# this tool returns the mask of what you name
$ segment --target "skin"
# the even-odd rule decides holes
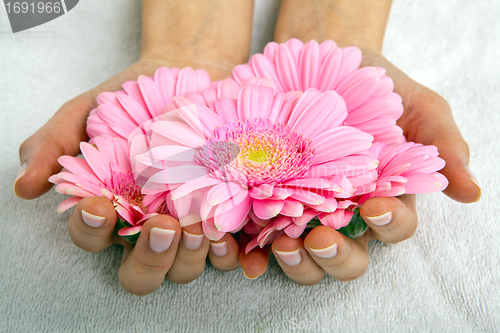
[[[235,269],[240,263],[247,278],[256,278],[266,272],[270,251],[274,253],[285,274],[297,283],[309,285],[319,282],[326,273],[342,282],[356,279],[365,272],[368,264],[368,241],[377,239],[390,244],[411,238],[418,224],[414,196],[407,195],[397,198],[377,198],[369,200],[362,206],[361,215],[370,227],[363,237],[352,240],[327,227],[316,227],[305,238],[291,239],[285,235],[277,239],[271,247],[257,248],[245,255],[244,249],[249,239],[245,234],[240,235],[239,244],[230,234],[218,241],[227,243],[227,254],[221,257],[216,256],[205,237],[198,250],[188,250],[181,241],[182,229],[178,221],[168,216],[156,216],[146,222],[135,248],[113,232],[117,214],[109,200],[99,197],[84,198],[75,208],[68,222],[68,229],[73,242],[86,251],[98,252],[115,243],[124,245],[124,256],[118,279],[125,290],[138,295],[146,295],[156,290],[166,278],[177,283],[187,283],[197,278],[204,269],[207,256],[214,267],[221,270]],[[143,0],[143,32],[140,59],[125,70],[93,89],[84,93],[63,105],[48,122],[20,146],[21,164],[27,163],[26,172],[15,182],[14,189],[19,198],[34,199],[48,191],[53,186],[46,180],[61,169],[56,159],[62,155],[75,155],[79,153],[78,142],[88,140],[85,130],[86,119],[90,110],[97,106],[95,98],[101,92],[118,90],[123,82],[136,79],[140,75],[152,76],[160,66],[202,68],[208,71],[213,81],[229,76],[234,66],[247,60],[250,42],[253,2],[245,0],[197,0],[181,4],[175,1]],[[451,182],[445,193],[453,199],[462,202],[478,201],[481,189],[473,181],[467,167],[469,159],[468,147],[454,122],[449,106],[442,97],[412,80],[385,59],[380,53],[391,1],[377,1],[361,0],[355,3],[343,1],[283,0],[275,32],[275,41],[282,42],[294,37],[304,41],[334,39],[340,46],[357,45],[364,53],[363,66],[372,65],[384,67],[395,82],[395,89],[403,98],[405,112],[399,123],[409,140],[437,146],[447,163],[443,172]],[[154,227],[176,231],[172,245],[162,253],[154,253],[149,246],[150,229]],[[282,261],[276,251],[293,251],[298,249],[302,259],[298,266],[290,267]],[[104,224],[97,228],[90,227],[82,219],[81,210],[106,218]],[[337,243],[337,255],[331,259],[320,259],[310,249],[321,249]],[[378,216],[391,211],[393,219],[383,227],[371,224],[368,217]],[[191,234],[202,235],[202,229],[199,223],[182,228]]]

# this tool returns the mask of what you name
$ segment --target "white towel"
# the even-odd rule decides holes
[[[500,220],[499,216],[500,114],[500,2],[455,0],[395,1],[387,29],[384,52],[387,57],[412,77],[443,95],[452,106],[456,120],[471,148],[471,167],[482,185],[483,197],[479,203],[468,205],[456,203],[441,194],[419,196],[419,226],[413,238],[400,244],[388,245],[376,242],[370,244],[370,266],[359,280],[343,283],[328,277],[313,287],[301,287],[287,279],[273,258],[266,274],[253,281],[246,279],[240,269],[225,274],[209,266],[199,279],[187,285],[176,285],[167,281],[153,294],[143,297],[134,296],[122,290],[117,277],[123,251],[118,245],[92,255],[73,246],[65,227],[69,213],[58,215],[55,209],[63,197],[53,191],[34,201],[22,201],[12,193],[12,184],[19,168],[18,149],[20,144],[55,112],[62,103],[105,80],[137,59],[140,45],[140,2],[132,0],[86,0],[58,19],[21,33],[11,34],[5,9],[0,8],[0,185],[0,221],[2,229],[0,241],[0,332],[303,332],[362,332],[413,331],[417,332],[500,331]],[[259,0],[256,4],[253,52],[261,51],[265,43],[271,39],[279,1]]]

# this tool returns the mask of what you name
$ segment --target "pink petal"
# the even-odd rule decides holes
[[[259,118],[266,118],[269,116],[274,96],[274,90],[268,87],[255,85],[249,85],[242,89],[239,94],[237,107],[239,120],[242,121],[251,120]]]
[[[272,196],[273,194],[273,186],[269,184],[262,184],[262,185],[255,187],[251,188],[249,192],[249,194],[252,198],[261,200],[266,199]]]
[[[299,189],[295,189],[294,188],[293,193],[290,197],[309,205],[318,205],[322,204],[325,200],[323,196],[316,193],[305,190]]]
[[[296,225],[300,226],[305,225],[318,215],[318,212],[312,209],[309,209],[305,210],[302,216],[298,217],[293,217],[293,221]]]
[[[266,199],[262,200],[253,200],[253,211],[257,217],[264,220],[269,219],[278,215],[283,208],[285,203],[283,200],[275,200]]]
[[[293,110],[288,124],[291,126],[291,130],[303,135],[307,138],[313,139],[318,134],[330,128],[338,127],[343,122],[347,115],[345,104],[342,98],[333,91],[322,93],[316,91],[308,90],[301,97]]]
[[[318,85],[318,89],[321,91],[325,91],[334,90],[337,84],[338,77],[342,68],[342,62],[343,56],[342,49],[338,48],[329,53],[323,61],[319,73],[320,73]]]
[[[330,185],[328,180],[321,178],[304,178],[300,179],[297,179],[293,180],[283,183],[284,186],[299,187],[307,189],[321,189],[328,188]]]
[[[329,213],[334,212],[337,208],[337,202],[335,198],[333,197],[325,197],[325,203],[324,201],[321,205],[311,206],[310,207],[317,211],[319,211]]]
[[[428,174],[420,173],[415,173],[408,175],[404,175],[408,182],[404,185],[405,193],[410,194],[428,193],[437,192],[444,190],[448,186],[448,181],[445,176],[439,173]]]
[[[217,241],[221,239],[226,233],[227,232],[222,232],[217,229],[215,225],[213,217],[205,222],[202,223],[203,230],[206,237],[212,241]]]
[[[292,199],[288,199],[283,202],[285,203],[280,213],[281,214],[285,216],[293,217],[297,217],[302,216],[304,209],[304,207],[302,203]]]
[[[245,219],[249,212],[252,207],[252,199],[249,197],[247,192],[245,191],[245,196],[242,201],[235,200],[236,204],[229,200],[218,205],[215,212],[215,224],[220,232],[221,231],[231,232],[237,229]]]
[[[103,182],[104,182],[111,177],[110,169],[108,164],[105,160],[101,155],[98,150],[91,145],[85,142],[80,142],[80,149],[85,158],[86,161],[92,170],[95,175]]]
[[[279,76],[281,84],[286,91],[300,90],[299,75],[297,69],[297,63],[292,53],[289,48],[282,45],[278,49],[276,55],[276,62],[277,72]]]
[[[65,200],[58,206],[57,211],[59,213],[61,213],[76,205],[76,204],[82,200],[82,198],[78,197],[72,197],[70,198]]]
[[[318,73],[321,65],[319,44],[315,40],[311,40],[302,49],[299,57],[299,61],[298,65],[301,85],[302,90],[310,88],[317,88],[318,77]]]
[[[183,184],[179,187],[171,192],[172,198],[174,200],[196,190],[207,187],[216,185],[221,183],[221,180],[214,178],[209,175],[206,175],[187,182]]]
[[[172,142],[173,145],[178,144],[184,145],[188,147],[195,148],[200,147],[206,143],[204,137],[197,133],[196,130],[191,127],[185,123],[169,121],[157,121],[151,125],[151,130]]]
[[[367,150],[370,148],[373,137],[370,135],[352,127],[343,126],[331,129],[330,129],[316,136],[316,137],[313,143],[315,148],[315,164],[320,164],[326,162],[333,161],[340,158]]]
[[[287,227],[284,230],[287,235],[291,238],[295,239],[300,237],[304,231],[307,225],[307,224],[300,226],[297,225],[292,223]]]
[[[154,81],[150,78],[146,76],[140,76],[138,79],[139,88],[142,94],[144,100],[152,117],[155,117],[161,114],[161,110],[164,108],[167,103],[163,98],[163,97]]]
[[[233,197],[245,189],[240,184],[232,182],[222,182],[213,187],[208,191],[207,198],[209,205],[214,206],[219,204]]]

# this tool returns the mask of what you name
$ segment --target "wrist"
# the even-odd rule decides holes
[[[391,0],[374,1],[370,0],[282,0],[274,37],[277,42],[282,42],[292,38],[298,38],[305,42],[309,40],[314,39],[320,42],[329,39],[334,40],[340,47],[351,46],[356,46],[363,49],[381,53],[382,46],[385,29],[391,5]]]
[[[180,66],[208,67],[231,72],[232,68],[248,59],[250,46],[253,5],[253,1],[243,0],[193,0],[183,3],[176,1],[154,0],[143,0],[143,20],[142,27],[141,60],[154,59],[162,59]]]

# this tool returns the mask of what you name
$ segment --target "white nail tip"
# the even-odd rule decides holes
[[[175,234],[175,230],[170,230],[162,229],[154,227],[150,230],[149,237],[149,244],[152,251],[156,253],[161,253],[169,248],[173,240]]]
[[[88,211],[82,210],[81,213],[83,221],[89,226],[95,228],[101,227],[104,223],[106,221],[106,217],[99,216],[86,212]]]
[[[258,275],[254,277],[251,277],[247,275],[245,271],[243,269],[243,273],[244,275],[247,279],[254,280],[256,279],[260,276]]]
[[[17,183],[18,180],[25,174],[27,166],[28,166],[27,162],[25,162],[20,168],[15,180],[14,184]]]
[[[312,253],[319,258],[325,259],[329,259],[334,258],[337,254],[337,245],[336,243],[326,248],[320,249],[313,249],[311,248]]]
[[[227,244],[225,241],[221,243],[211,243],[211,248],[215,255],[220,256],[225,256],[227,253]]]
[[[276,251],[282,261],[289,266],[297,266],[301,261],[301,255],[299,251],[299,249],[297,249],[297,250],[289,252]]]
[[[183,231],[183,242],[186,248],[190,250],[195,250],[199,248],[203,240],[204,235],[203,234],[199,235],[191,234],[185,231]]]
[[[372,217],[366,217],[368,221],[369,222],[377,226],[383,226],[389,223],[392,219],[392,212],[390,211],[381,215]]]

